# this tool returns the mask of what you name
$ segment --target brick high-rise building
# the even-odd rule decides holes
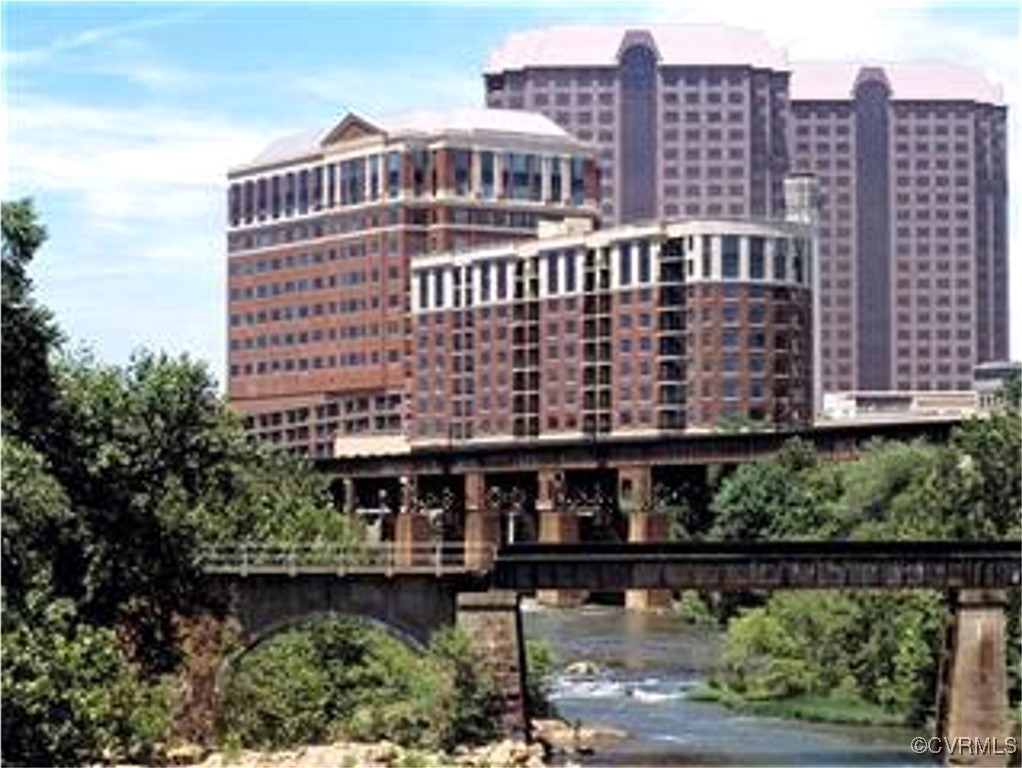
[[[485,74],[486,101],[490,106],[537,111],[599,148],[602,213],[620,223],[679,216],[776,216],[783,212],[783,178],[789,171],[817,174],[823,196],[820,229],[821,375],[827,391],[874,389],[969,389],[974,364],[1008,357],[1008,298],[1006,112],[999,90],[975,72],[951,65],[792,64],[759,33],[710,25],[667,25],[644,29],[617,27],[558,27],[514,33],[491,55]]]
[[[253,161],[230,170],[228,195],[229,399],[255,435],[286,448],[319,456],[331,455],[335,435],[402,441],[405,430],[411,338],[409,332],[409,278],[412,261],[428,254],[462,250],[534,237],[539,223],[571,217],[597,218],[597,173],[590,149],[542,116],[501,110],[469,109],[438,113],[420,112],[375,122],[350,113],[332,128],[276,141]]]
[[[414,444],[535,438],[582,438],[595,435],[654,435],[751,421],[773,429],[808,425],[813,417],[812,346],[812,228],[806,224],[762,219],[726,220],[696,219],[657,222],[592,231],[585,225],[553,225],[536,240],[466,252],[432,255],[413,261],[411,278],[415,341],[411,436]]]

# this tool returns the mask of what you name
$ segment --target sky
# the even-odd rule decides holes
[[[760,30],[791,59],[948,60],[976,67],[1003,87],[1009,108],[1011,299],[1012,356],[1022,354],[1022,273],[1018,191],[1022,186],[1022,148],[1020,144],[1020,4],[1009,2],[799,2],[739,0],[604,3],[588,2],[338,3],[2,3],[3,200],[31,196],[51,236],[31,269],[42,301],[52,308],[72,347],[88,347],[102,360],[123,364],[141,347],[204,359],[222,381],[225,356],[225,178],[228,167],[247,161],[272,140],[291,131],[330,126],[351,109],[369,116],[413,108],[482,105],[482,73],[488,53],[513,31],[552,24],[599,23],[717,22]]]

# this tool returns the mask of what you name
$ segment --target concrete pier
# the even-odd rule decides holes
[[[945,765],[1007,766],[1011,756],[1005,750],[1007,738],[1012,735],[1008,714],[1006,655],[1006,628],[1005,609],[1007,597],[1003,590],[971,590],[957,590],[953,593],[938,701],[937,734],[945,743]],[[968,747],[964,742],[967,738],[973,741]],[[989,749],[983,742],[989,738]]]

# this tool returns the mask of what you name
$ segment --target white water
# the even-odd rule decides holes
[[[628,731],[630,738],[601,750],[586,763],[602,765],[872,765],[920,765],[920,759],[909,750],[913,733],[904,730],[822,725],[737,714],[718,705],[690,700],[689,693],[710,674],[719,657],[720,633],[688,627],[675,616],[645,616],[628,613],[619,608],[587,607],[569,610],[530,609],[523,618],[526,637],[545,637],[554,651],[561,669],[580,660],[596,664],[596,672],[587,675],[559,673],[551,680],[550,697],[564,719],[590,725],[610,726]]]

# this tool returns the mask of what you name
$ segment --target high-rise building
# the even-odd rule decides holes
[[[969,389],[974,364],[1008,357],[1008,300],[1006,110],[999,90],[975,72],[953,65],[792,64],[759,33],[711,25],[673,25],[639,29],[619,27],[557,27],[514,33],[491,55],[485,74],[486,101],[490,106],[537,111],[598,148],[602,213],[619,224],[675,216],[776,216],[783,211],[783,179],[790,171],[816,174],[822,191],[820,229],[821,377],[826,391],[878,389]]]
[[[786,126],[788,118],[786,58],[759,34],[724,27],[671,25],[649,29],[610,27],[556,27],[512,34],[489,58],[485,76],[487,105],[539,112],[598,149],[601,174],[601,211],[607,221],[620,223],[676,216],[774,216],[783,213],[783,178],[788,169]]]
[[[228,394],[231,405],[244,415],[252,434],[288,449],[320,456],[331,455],[335,435],[400,441],[405,433],[411,352],[409,291],[411,263],[427,254],[459,251],[534,237],[539,223],[571,217],[597,218],[598,175],[590,149],[542,116],[513,111],[470,109],[439,113],[419,112],[375,122],[350,113],[332,128],[277,140],[252,161],[228,173]]]
[[[538,239],[473,251],[427,256],[413,261],[411,278],[415,341],[411,431],[412,444],[497,440],[649,435],[743,425],[783,429],[808,425],[813,419],[812,344],[812,225],[764,219],[692,220],[651,222],[595,231],[571,222],[546,228]]]
[[[1006,150],[1006,114],[999,91],[975,73],[954,66],[895,64],[874,67],[832,62],[796,64],[791,81],[792,150],[793,170],[817,175],[823,194],[820,223],[822,374],[831,390],[970,390],[974,364],[1008,357],[1008,276]]]

